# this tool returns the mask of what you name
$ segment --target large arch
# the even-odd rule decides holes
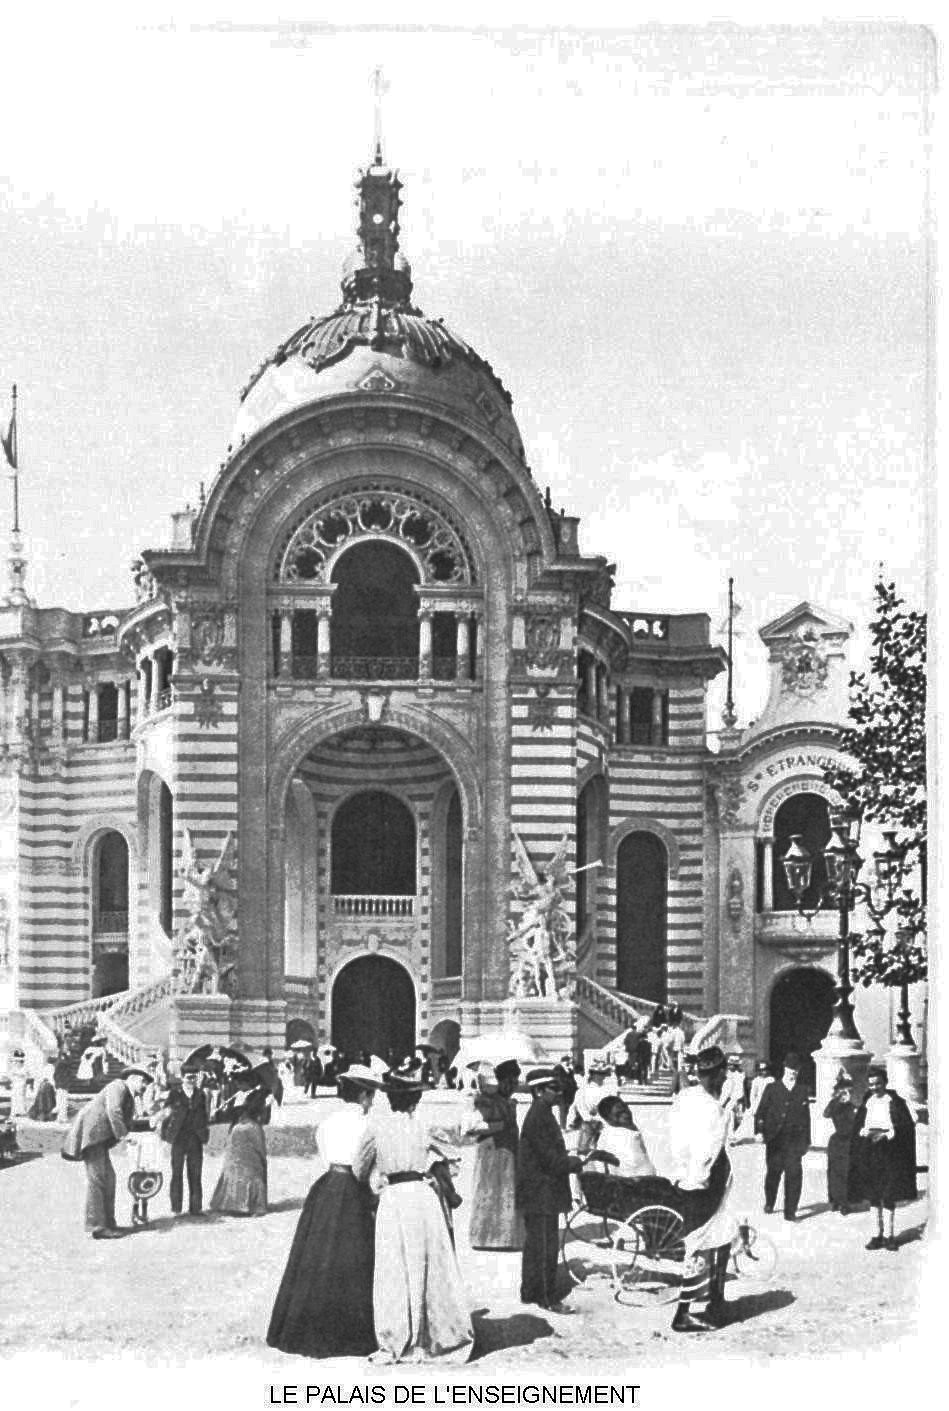
[[[396,1063],[413,1051],[416,1042],[417,1004],[415,984],[409,971],[400,961],[382,953],[370,952],[345,961],[334,974],[331,990],[331,1021],[332,1043],[351,1060],[360,1060],[363,1052],[377,1055],[391,1063]]]
[[[651,833],[664,845],[668,861],[668,875],[670,880],[678,877],[680,862],[680,854],[678,841],[675,835],[668,827],[649,815],[629,814],[611,830],[608,841],[607,860],[610,870],[615,869],[618,850],[624,839],[632,833]]]
[[[626,834],[619,846],[616,859],[617,904],[616,909],[616,985],[617,991],[664,1004],[668,996],[667,952],[668,942],[668,855],[662,840],[652,831],[633,831]]]

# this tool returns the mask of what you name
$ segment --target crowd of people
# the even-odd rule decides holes
[[[351,1063],[329,1047],[290,1049],[281,1061],[268,1049],[257,1064],[238,1052],[204,1045],[177,1072],[158,1056],[146,1067],[129,1066],[82,1108],[65,1137],[62,1155],[86,1166],[86,1227],[95,1239],[118,1238],[111,1148],[126,1137],[138,1144],[138,1169],[146,1176],[164,1164],[154,1148],[164,1146],[171,1173],[169,1196],[172,1212],[191,1214],[203,1213],[203,1152],[215,1121],[229,1126],[220,1174],[209,1204],[213,1212],[254,1216],[267,1212],[266,1124],[287,1083],[310,1090],[331,1085],[343,1104],[318,1123],[315,1136],[321,1171],[306,1197],[274,1304],[266,1341],[282,1351],[317,1357],[366,1354],[378,1362],[464,1362],[473,1347],[473,1330],[454,1238],[459,1198],[454,1183],[464,1145],[475,1146],[467,1241],[472,1250],[521,1252],[520,1299],[558,1315],[571,1311],[557,1293],[560,1218],[576,1203],[578,1177],[592,1162],[632,1189],[645,1184],[682,1215],[686,1254],[672,1328],[681,1333],[707,1332],[729,1320],[724,1294],[725,1269],[738,1226],[730,1208],[731,1148],[743,1128],[764,1145],[764,1211],[773,1214],[781,1191],[785,1219],[795,1220],[801,1192],[802,1159],[811,1142],[810,1103],[797,1055],[787,1054],[778,1078],[761,1063],[752,1079],[717,1047],[682,1054],[670,1116],[671,1171],[660,1176],[620,1088],[622,1070],[598,1060],[578,1077],[569,1058],[524,1072],[515,1060],[472,1065],[470,1101],[420,1105],[421,1096],[442,1076],[438,1061],[389,1066],[377,1056]],[[916,1197],[914,1120],[881,1069],[871,1069],[867,1096],[858,1107],[843,1074],[824,1113],[833,1124],[827,1167],[829,1204],[841,1213],[869,1201],[876,1227],[867,1249],[895,1249],[895,1204]],[[135,1195],[139,1220],[147,1217],[147,1179]],[[515,1092],[530,1094],[530,1106],[519,1125]],[[321,1064],[316,1082],[311,1057]]]

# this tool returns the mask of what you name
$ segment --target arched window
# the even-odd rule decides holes
[[[388,541],[358,543],[339,558],[332,575],[336,585],[331,622],[332,676],[350,679],[412,679],[418,676],[419,636],[418,599],[414,590],[419,577],[410,554]]]
[[[170,790],[164,781],[160,781],[157,804],[158,873],[159,877],[158,898],[159,922],[166,935],[171,937],[173,924],[173,800]]]
[[[334,896],[407,896],[416,894],[416,828],[412,813],[398,798],[384,791],[366,791],[354,795],[341,804],[332,821],[331,889]]]
[[[93,904],[93,934],[97,936],[107,934],[127,934],[129,909],[129,850],[125,837],[117,831],[111,830],[102,834],[96,846],[94,869]]]
[[[668,856],[662,841],[651,832],[632,832],[623,839],[617,851],[617,988],[620,992],[656,1002],[665,1002],[667,998],[667,916]]]
[[[462,809],[459,795],[456,788],[452,794],[447,810],[445,824],[445,967],[444,972],[446,976],[460,975],[462,970],[463,861]]]
[[[607,807],[607,788],[602,775],[590,778],[578,796],[576,811],[576,860],[578,868],[583,868],[605,857],[605,840],[603,836]],[[596,888],[598,871],[594,868],[576,873],[576,935],[579,943],[588,924],[595,921]]]
[[[774,822],[774,843],[772,853],[773,908],[777,911],[794,911],[796,906],[795,900],[788,886],[783,863],[792,835],[801,833],[803,844],[812,856],[812,879],[810,888],[804,898],[804,905],[809,908],[816,906],[826,881],[826,869],[822,854],[830,838],[829,814],[827,801],[817,794],[799,793],[784,801],[776,812]]]

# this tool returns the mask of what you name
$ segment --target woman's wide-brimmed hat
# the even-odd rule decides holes
[[[124,1079],[136,1075],[141,1076],[147,1081],[151,1081],[153,1075],[143,1067],[136,1065],[131,1065],[121,1069],[121,1078]]]
[[[726,1066],[726,1057],[720,1046],[713,1045],[701,1050],[696,1057],[695,1067],[698,1073],[710,1073]]]
[[[385,1076],[381,1086],[384,1091],[394,1093],[422,1092],[427,1085],[420,1077],[391,1072]]]
[[[352,1064],[340,1076],[342,1080],[349,1082],[361,1088],[374,1091],[381,1089],[386,1079],[366,1065],[360,1064]]]
[[[503,1081],[510,1078],[517,1079],[521,1076],[521,1069],[520,1065],[516,1059],[510,1059],[500,1062],[494,1066],[494,1074],[499,1081]]]

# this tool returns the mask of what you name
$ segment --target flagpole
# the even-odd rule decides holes
[[[736,718],[734,707],[733,688],[733,649],[734,595],[733,591],[734,579],[731,575],[728,580],[728,604],[727,691],[723,717],[726,726],[730,728],[734,726]]]
[[[13,475],[13,521],[12,532],[17,535],[20,529],[19,520],[19,490],[17,440],[17,386],[14,382],[12,386],[12,411],[10,429]]]

